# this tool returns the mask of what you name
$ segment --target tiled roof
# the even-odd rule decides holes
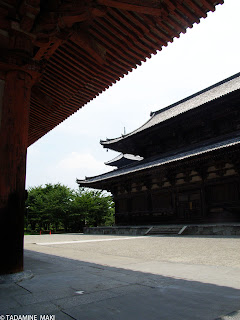
[[[158,111],[151,113],[151,118],[143,125],[129,134],[113,139],[109,139],[105,141],[101,141],[101,145],[108,147],[112,144],[123,140],[138,133],[157,125],[165,121],[178,116],[189,111],[199,107],[207,103],[215,100],[232,92],[240,89],[240,73],[237,74],[203,90],[180,101]]]
[[[143,160],[143,158],[139,156],[135,156],[130,154],[121,154],[119,155],[113,159],[104,163],[107,165],[120,167],[130,164],[132,164],[134,161],[135,163],[141,160]]]
[[[158,167],[168,164],[176,162],[196,156],[204,155],[208,153],[226,148],[237,145],[240,145],[240,136],[235,137],[227,139],[223,141],[213,143],[206,145],[196,147],[192,149],[163,157],[147,159],[140,161],[135,165],[131,165],[124,168],[118,169],[95,177],[87,178],[84,180],[77,180],[78,183],[83,186],[87,186],[97,182],[106,181],[110,179],[115,178],[136,172],[149,169],[151,168]]]

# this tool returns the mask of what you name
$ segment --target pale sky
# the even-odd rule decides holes
[[[82,179],[86,176],[94,176],[113,169],[103,163],[115,157],[118,153],[111,151],[107,152],[99,143],[100,139],[113,138],[120,136],[126,127],[126,133],[133,131],[149,119],[151,111],[155,111],[199,91],[240,71],[240,43],[239,39],[240,21],[239,17],[240,7],[240,0],[225,0],[224,5],[218,5],[215,12],[209,12],[207,19],[201,19],[200,23],[196,24],[178,39],[177,38],[160,52],[115,84],[28,148],[27,165],[27,177],[26,184],[27,188],[48,183],[61,183],[73,189],[77,189],[76,178]]]

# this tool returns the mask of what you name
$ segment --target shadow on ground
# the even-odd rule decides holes
[[[91,263],[25,250],[25,270],[32,270],[34,277],[17,283],[11,282],[0,284],[0,314],[5,315],[55,315],[55,320],[69,319],[90,320],[147,320],[189,320],[240,319],[240,314],[236,310],[240,310],[240,290],[222,286],[161,276],[149,273],[139,272],[121,268],[117,268]],[[223,316],[228,314],[228,318]]]

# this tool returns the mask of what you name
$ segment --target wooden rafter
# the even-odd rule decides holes
[[[72,41],[85,50],[100,64],[104,64],[106,60],[105,56],[106,54],[106,49],[95,41],[88,32],[86,32],[82,30],[78,30],[71,35],[70,40]]]

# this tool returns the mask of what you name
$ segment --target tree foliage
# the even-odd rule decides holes
[[[41,186],[30,188],[28,191],[28,198],[26,202],[26,227],[29,231],[52,230],[63,230],[66,232],[81,232],[84,226],[89,226],[112,225],[114,221],[114,204],[111,196],[105,195],[102,191],[98,191],[81,188],[77,191],[71,189],[61,184],[46,184],[45,186]]]

